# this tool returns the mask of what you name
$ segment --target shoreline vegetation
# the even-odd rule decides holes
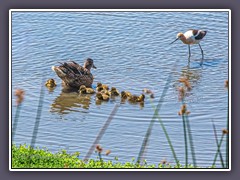
[[[114,162],[110,160],[106,161],[101,157],[101,152],[98,151],[98,159],[96,160],[92,159],[86,160],[79,159],[80,152],[76,152],[71,154],[66,151],[67,150],[62,150],[56,153],[52,153],[45,148],[39,149],[41,148],[31,148],[31,146],[25,145],[16,146],[14,143],[12,146],[12,169],[25,168],[38,168],[40,169],[57,168],[61,169],[66,168],[74,168],[78,169],[91,168],[101,169],[108,168],[106,169],[117,168],[129,168],[133,169],[157,168],[197,168],[192,165],[187,166],[179,164],[174,165],[169,163],[165,161],[161,161],[158,165],[149,164],[145,161],[140,164],[133,159],[132,161],[123,163],[119,162],[117,157],[114,158]],[[216,168],[214,166],[206,168]],[[205,168],[203,167],[196,167],[199,168]]]
[[[62,150],[57,153],[53,153],[45,149],[35,148],[35,140],[41,118],[41,112],[43,103],[44,93],[43,86],[41,89],[37,114],[33,134],[35,134],[32,139],[31,145],[23,145],[17,146],[13,143],[11,148],[12,152],[12,157],[11,162],[12,168],[98,168],[100,169],[107,168],[156,168],[217,168],[216,165],[218,158],[222,168],[229,168],[229,121],[227,113],[226,128],[223,128],[221,132],[221,138],[219,139],[216,127],[214,122],[212,119],[212,123],[216,145],[216,152],[214,156],[212,165],[208,167],[200,167],[197,165],[196,156],[199,154],[195,154],[194,142],[191,129],[189,114],[192,113],[188,110],[185,98],[186,92],[191,90],[191,85],[188,79],[185,77],[178,80],[183,85],[178,87],[179,97],[179,101],[183,103],[178,114],[181,118],[183,123],[185,150],[185,162],[180,163],[170,138],[162,120],[158,113],[159,107],[155,107],[151,101],[152,106],[155,111],[154,115],[159,122],[164,133],[174,158],[174,164],[171,164],[164,160],[155,165],[156,164],[148,164],[147,161],[140,158],[144,151],[144,142],[136,162],[134,158],[131,161],[123,163],[119,162],[117,157],[113,158],[113,161],[102,159],[103,151],[100,145],[96,145],[97,158],[85,160],[79,159],[80,152],[69,154],[66,150]],[[24,90],[18,89],[15,92],[17,108],[12,128],[12,138],[14,139],[20,113],[21,105],[24,99]],[[225,159],[223,152],[222,154],[223,146],[222,148],[223,141],[226,141],[225,152]],[[225,82],[225,87],[228,91],[228,79]],[[192,155],[192,164],[189,163],[189,156]],[[112,152],[108,149],[105,155],[108,155]],[[146,142],[150,133],[147,133],[145,137]]]

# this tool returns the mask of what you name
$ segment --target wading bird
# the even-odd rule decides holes
[[[176,41],[180,39],[183,43],[188,45],[189,53],[189,60],[191,55],[190,45],[194,44],[198,44],[201,50],[202,56],[202,60],[204,56],[203,51],[201,47],[200,42],[204,37],[206,35],[207,31],[199,30],[195,30],[191,29],[187,31],[184,34],[180,32],[180,33],[177,34],[177,39],[175,40],[171,43],[169,44],[173,44]]]

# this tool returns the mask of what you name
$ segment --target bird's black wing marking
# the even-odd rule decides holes
[[[193,34],[195,37],[198,33],[198,30],[196,30],[192,29]]]
[[[199,40],[204,39],[202,38],[206,35],[207,31],[200,31],[198,35],[196,36],[195,37],[196,40]]]

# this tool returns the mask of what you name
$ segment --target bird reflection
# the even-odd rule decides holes
[[[203,69],[199,68],[192,68],[190,67],[190,63],[188,63],[188,65],[182,68],[181,73],[181,77],[185,77],[186,79],[192,83],[194,83],[194,84],[198,82],[201,77],[201,70]]]
[[[188,63],[188,65],[182,68],[181,71],[180,75],[174,84],[174,85],[176,89],[179,93],[179,94],[178,98],[180,102],[182,100],[184,96],[187,97],[191,96],[192,95],[192,91],[196,86],[201,77],[202,70],[203,69],[199,67],[192,68],[190,67],[190,63]]]
[[[66,90],[65,88],[60,94],[54,101],[51,106],[51,112],[56,112],[62,114],[67,114],[71,112],[82,112],[83,109],[88,110],[90,106],[91,102],[92,95],[90,94],[80,94],[74,91]]]

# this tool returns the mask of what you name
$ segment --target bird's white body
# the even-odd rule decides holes
[[[195,38],[198,34],[199,36],[200,30],[199,30],[197,35],[194,36],[193,31],[194,30],[189,30],[185,32],[184,35],[188,43],[186,43],[186,44],[190,43],[188,44],[197,44],[202,40],[196,40]]]

